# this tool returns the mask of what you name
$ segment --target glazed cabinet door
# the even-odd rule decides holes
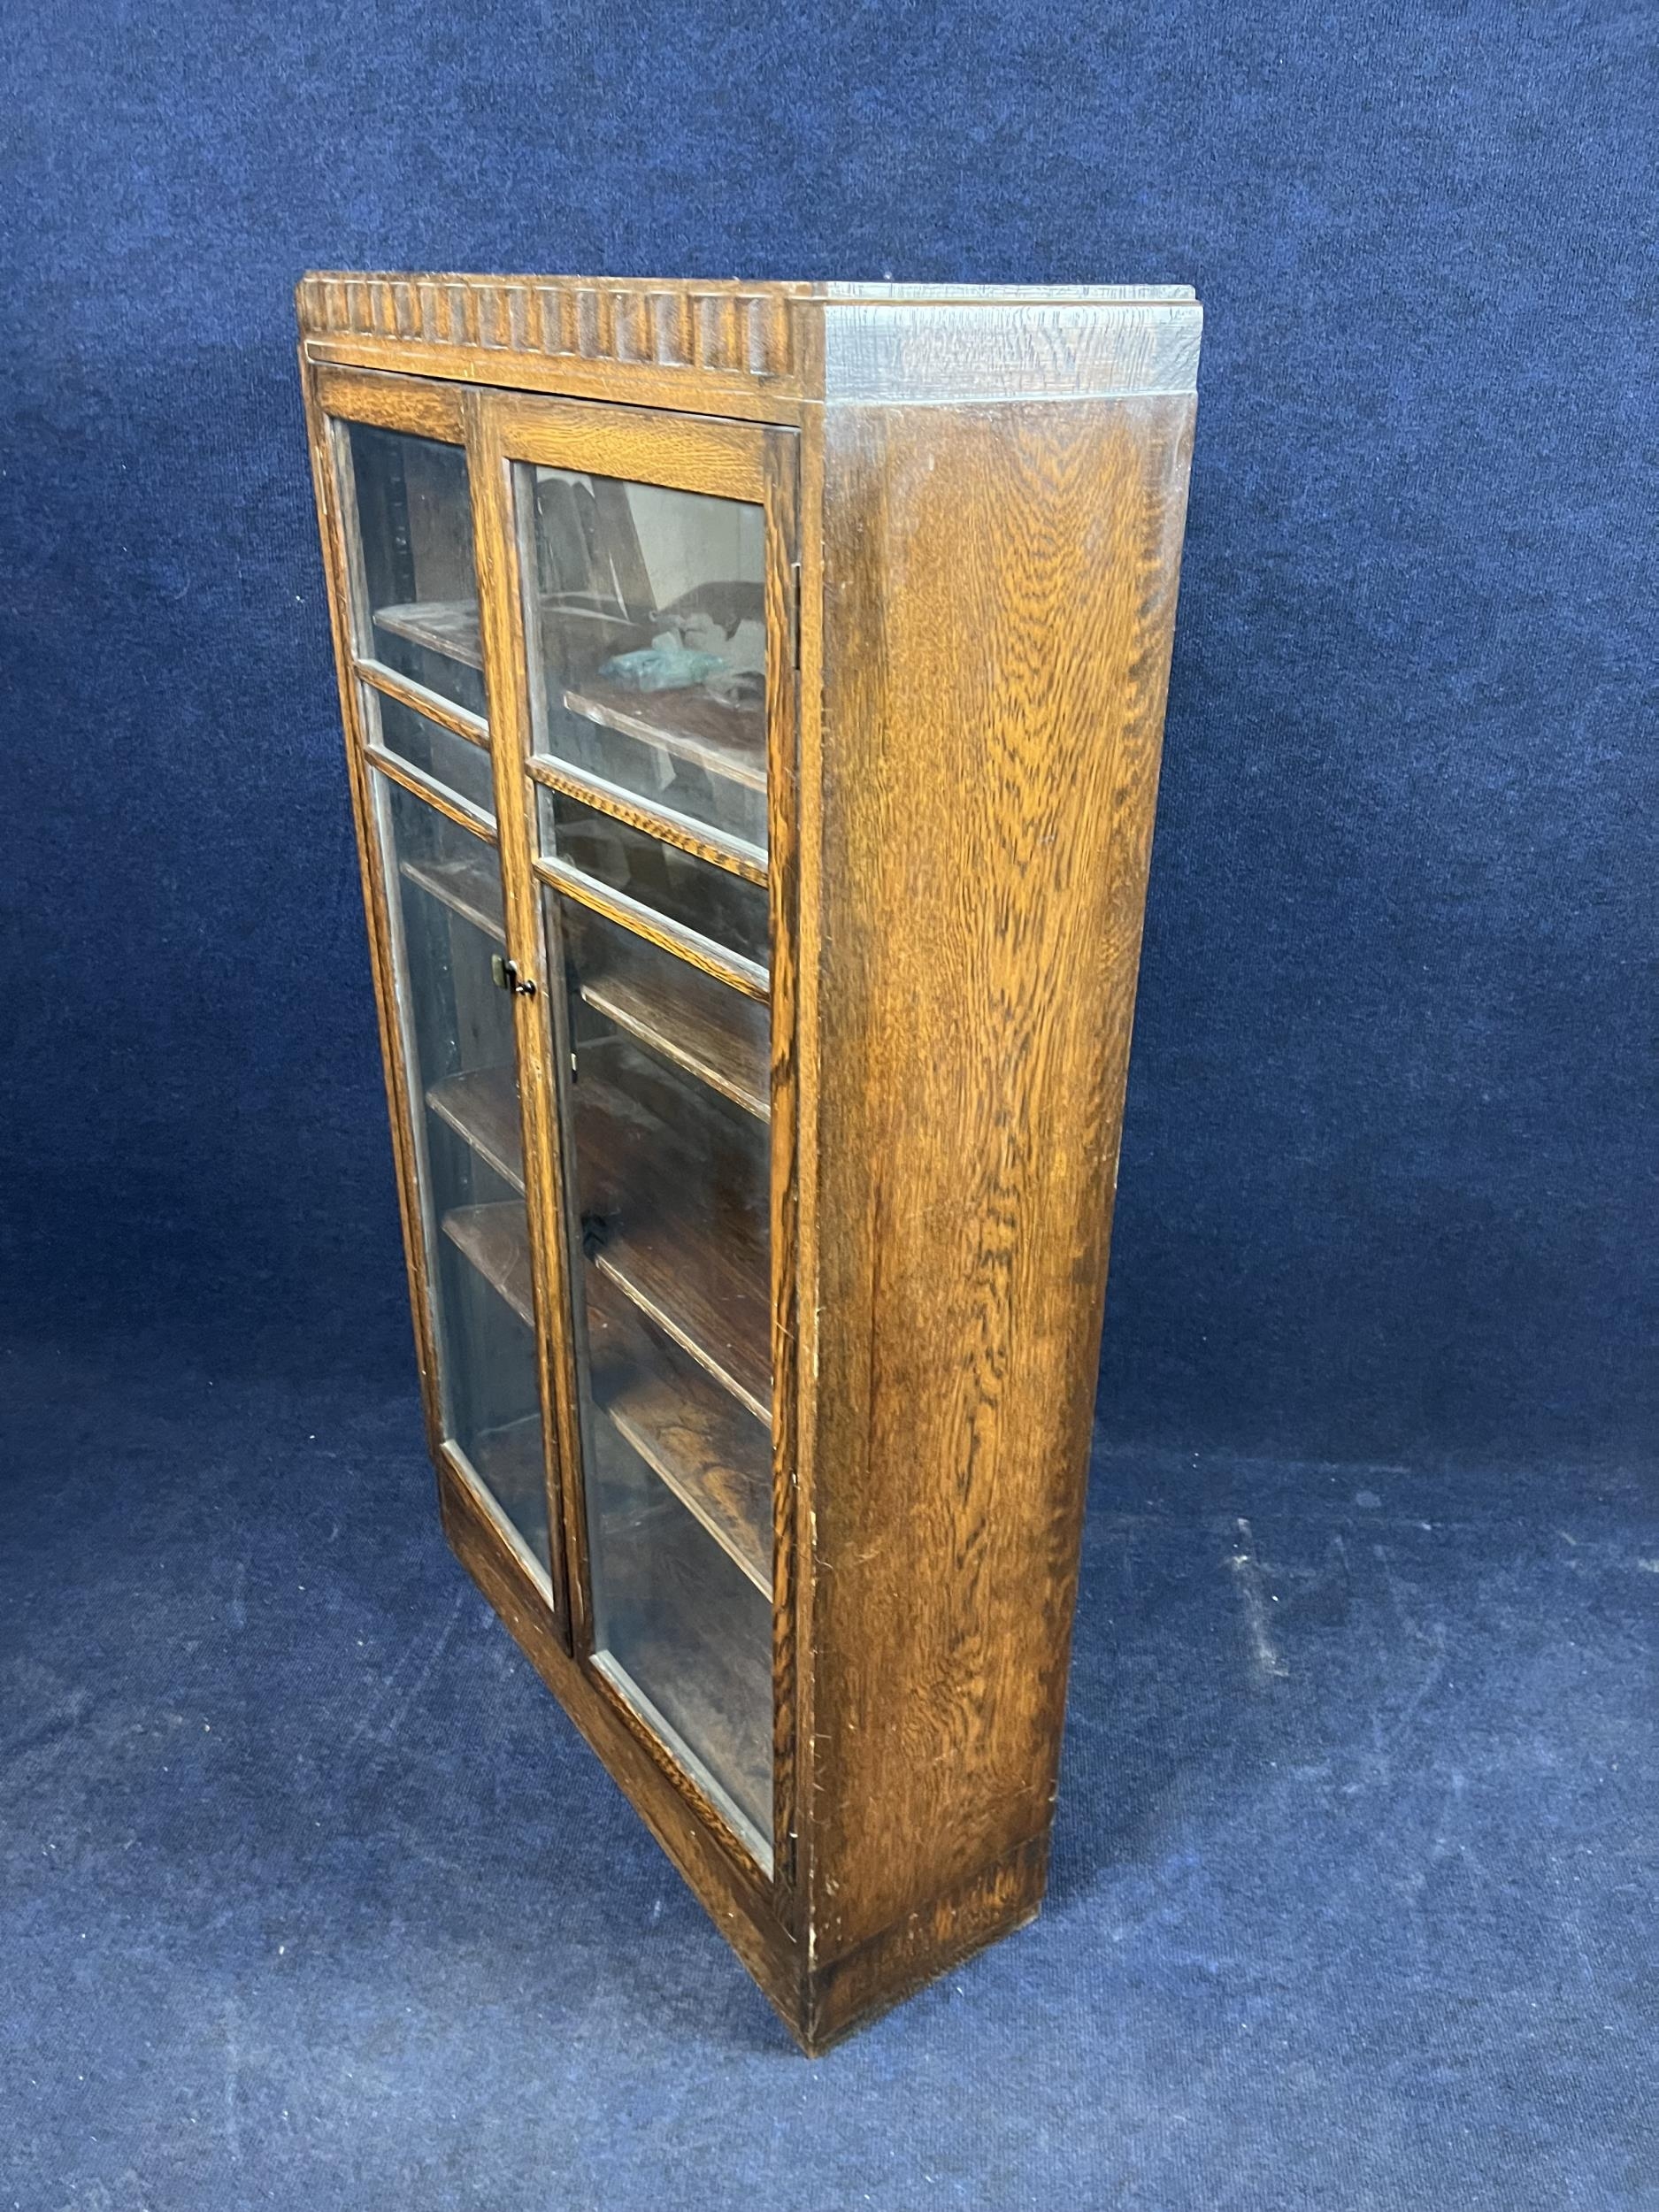
[[[480,398],[475,464],[500,572],[486,579],[487,629],[516,687],[511,712],[520,748],[547,991],[539,1013],[550,1098],[548,1202],[557,1225],[556,1310],[569,1554],[576,1653],[731,1848],[770,1875],[787,1809],[787,1718],[778,1694],[774,1497],[787,1496],[792,1176],[790,882],[795,799],[793,436],[755,426],[495,394]]]
[[[562,1529],[543,1411],[551,1393],[540,1344],[526,1188],[519,1059],[522,948],[511,943],[502,857],[521,777],[516,753],[508,764],[506,817],[495,796],[500,772],[482,651],[466,399],[445,386],[325,370],[313,393],[313,452],[335,604],[336,642],[374,946],[416,1324],[433,1448],[469,1486],[563,1617]]]

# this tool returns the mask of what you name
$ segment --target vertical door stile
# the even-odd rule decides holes
[[[780,1598],[776,1624],[779,1681],[778,1738],[787,1744],[787,1821],[780,1791],[780,1847],[787,1855],[791,1888],[779,1904],[797,1939],[809,1953],[813,1916],[815,1808],[819,1788],[815,1769],[814,1514],[814,1415],[818,1393],[819,1305],[816,1191],[818,1171],[818,892],[821,849],[824,565],[822,539],[824,455],[821,411],[808,410],[799,432],[788,437],[791,561],[789,578],[794,658],[788,733],[775,740],[794,763],[787,816],[778,826],[788,862],[780,872],[778,927],[786,952],[790,1013],[787,1125],[790,1148],[789,1259],[790,1383],[787,1468],[780,1463],[775,1498]]]
[[[590,1615],[580,1479],[580,1454],[558,1122],[557,1052],[563,958],[543,927],[541,900],[532,868],[532,827],[524,765],[533,744],[518,527],[494,395],[473,391],[466,401],[482,647],[493,741],[495,801],[509,956],[517,971],[515,1015],[538,1372],[547,1454],[548,1502],[556,1600],[566,1645],[580,1655],[590,1643]]]
[[[795,1698],[797,1672],[795,1539],[795,1474],[798,1329],[796,1321],[798,1140],[796,1082],[799,720],[799,570],[796,559],[796,436],[772,430],[765,444],[766,616],[772,643],[767,660],[768,833],[771,956],[771,1268],[773,1417],[772,1459],[773,1883],[781,1917],[793,1920],[797,1818]]]

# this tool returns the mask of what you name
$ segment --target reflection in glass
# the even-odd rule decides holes
[[[361,581],[368,606],[358,610],[357,650],[481,717],[486,711],[466,461],[460,448],[357,423],[348,425],[361,553]]]
[[[544,1463],[532,1329],[531,1282],[511,1001],[495,983],[490,963],[504,944],[500,875],[496,850],[382,777],[375,778],[396,922],[399,987],[409,1032],[410,1077],[426,1158],[429,1249],[440,1340],[441,1379],[445,1428],[534,1556],[547,1569],[549,1554]]]
[[[533,520],[535,596],[526,620],[539,661],[537,750],[760,851],[766,847],[764,536],[762,509],[750,503],[542,467],[518,469],[519,510]]]

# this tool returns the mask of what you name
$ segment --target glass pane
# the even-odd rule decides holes
[[[348,427],[356,491],[365,608],[357,609],[357,649],[481,717],[486,710],[466,464],[462,449],[353,422]]]
[[[539,795],[543,853],[564,860],[588,876],[721,947],[764,967],[768,954],[768,902],[766,888],[666,843],[562,794],[541,787]]]
[[[621,1033],[719,1092],[764,1122],[769,1111],[769,1019],[766,1007],[569,900],[562,907],[565,941],[579,995]]]
[[[596,1662],[713,1796],[763,1863],[770,1863],[772,1706],[769,1143],[765,1008],[552,892],[549,924],[559,933],[569,988],[567,1103],[580,1321],[580,1372]]]
[[[361,687],[368,730],[387,750],[396,753],[492,817],[494,803],[490,756],[484,748],[446,729],[420,714],[365,685]]]
[[[427,1240],[437,1315],[445,1429],[544,1569],[549,1557],[545,1472],[533,1337],[529,1259],[511,1000],[495,982],[490,961],[504,946],[497,852],[385,779],[375,777],[398,928],[396,952],[427,1204]]]
[[[746,503],[526,465],[518,470],[519,511],[530,520],[535,557],[526,628],[539,652],[537,749],[763,851],[766,843],[764,542],[762,509]]]

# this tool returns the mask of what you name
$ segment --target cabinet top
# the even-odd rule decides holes
[[[887,282],[803,282],[322,272],[306,274],[296,289],[301,333],[311,357],[450,378],[788,421],[806,404],[879,405],[1187,394],[1194,390],[1201,312],[1191,286],[995,286]]]

